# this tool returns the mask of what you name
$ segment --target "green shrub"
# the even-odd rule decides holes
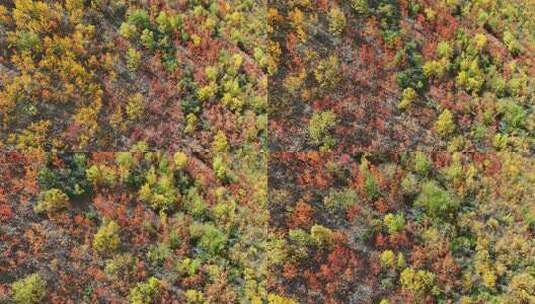
[[[206,214],[208,210],[207,204],[203,199],[196,187],[191,187],[193,188],[189,188],[185,196],[185,209],[191,214],[194,219],[202,220]]]
[[[406,261],[404,256],[403,253],[399,252],[397,258],[396,264],[397,268],[401,269],[405,267],[406,265]]]
[[[104,186],[102,185],[109,186],[113,186],[116,180],[116,175],[115,171],[111,168],[105,165],[93,165],[86,170],[86,176],[87,180],[95,185]]]
[[[218,202],[215,206],[211,208],[211,215],[214,219],[217,224],[224,225],[233,223],[235,221],[236,213],[236,203],[233,201],[229,201],[227,202]]]
[[[253,56],[255,60],[259,65],[260,67],[265,68],[268,66],[268,58],[265,52],[262,48],[258,47],[257,46],[254,50],[254,52]]]
[[[409,1],[409,8],[408,6],[409,12],[409,16],[413,18],[418,14],[421,12],[422,8],[421,4],[418,3],[414,1]]]
[[[268,304],[297,304],[298,302],[290,298],[281,296],[273,293],[269,293],[267,298],[268,300]]]
[[[215,175],[219,180],[224,181],[227,179],[228,175],[228,168],[222,156],[218,155],[213,158],[213,163],[212,165]]]
[[[127,18],[127,23],[135,26],[140,30],[147,28],[150,26],[150,19],[147,11],[146,11],[142,9],[137,9],[132,12],[131,12]]]
[[[404,89],[402,94],[402,98],[398,106],[399,109],[404,110],[409,107],[416,98],[417,95],[415,90],[414,89],[409,87],[409,88]]]
[[[399,87],[403,89],[411,87],[418,91],[420,91],[426,86],[427,80],[421,68],[410,68],[412,69],[407,69],[396,74],[396,80]]]
[[[422,91],[426,88],[427,80],[423,72],[422,68],[423,58],[419,51],[415,42],[409,42],[403,50],[400,50],[399,54],[400,58],[406,58],[406,65],[405,69],[396,73],[396,81],[398,85],[401,89],[412,88],[418,92],[422,93]]]
[[[130,304],[153,304],[158,303],[157,299],[159,295],[160,291],[160,281],[154,277],[150,277],[146,282],[138,283],[135,287],[130,290],[128,297]]]
[[[199,241],[198,245],[203,249],[210,253],[214,255],[219,253],[225,246],[227,241],[227,236],[221,231],[212,225],[207,225],[203,235]]]
[[[183,22],[182,17],[179,15],[172,16],[168,15],[165,11],[161,11],[155,21],[158,25],[158,30],[162,33],[169,34],[174,30],[176,30],[180,28]]]
[[[41,193],[41,199],[34,208],[35,212],[39,213],[44,212],[52,212],[63,209],[68,207],[69,203],[69,199],[67,195],[59,189],[54,188],[49,190],[48,190]]]
[[[154,32],[149,29],[144,29],[141,34],[140,39],[144,47],[152,51],[156,48],[157,45],[154,36]]]
[[[168,245],[164,243],[159,243],[161,244],[151,246],[148,251],[147,253],[147,257],[150,262],[155,265],[161,265],[171,253],[171,251]]]
[[[223,84],[223,96],[221,100],[226,107],[233,111],[240,112],[245,104],[245,99],[243,96],[243,89],[240,84],[237,78],[236,78],[225,81]],[[213,82],[206,87],[200,89],[199,94],[205,95],[198,97],[206,99],[213,97],[217,91],[217,85]]]
[[[143,100],[143,95],[140,93],[136,93],[128,98],[126,105],[126,112],[128,119],[133,121],[143,117],[144,112],[145,108]]]
[[[346,25],[346,18],[342,10],[336,6],[335,6],[330,9],[328,16],[329,20],[329,31],[334,34],[336,35],[340,35],[343,31]]]
[[[107,261],[104,270],[107,275],[114,278],[121,278],[127,276],[135,270],[135,258],[130,254],[121,254],[123,255],[118,255],[111,259]]]
[[[431,162],[425,153],[419,151],[414,154],[414,168],[415,172],[421,175],[425,175],[428,173],[431,168],[432,164]]]
[[[352,8],[358,13],[363,15],[367,15],[369,13],[369,9],[368,0],[349,0],[349,2]]]
[[[450,45],[447,41],[442,41],[438,43],[436,50],[437,55],[441,58],[449,58],[453,55],[453,51]]]
[[[428,181],[423,184],[421,191],[418,196],[415,202],[416,206],[424,208],[427,214],[432,217],[438,217],[445,216],[452,212],[456,210],[459,205],[458,200],[452,196],[449,192],[440,187],[436,182],[432,181]]]
[[[86,162],[87,158],[85,154],[81,153],[75,153],[66,157],[67,163],[61,170],[52,169],[47,165],[43,166],[38,175],[39,184],[41,189],[61,189],[70,198],[72,198],[90,192],[91,186],[86,177]]]
[[[332,238],[332,234],[333,234],[332,230],[328,228],[321,225],[315,225],[311,227],[310,234],[311,238],[319,245],[321,246],[327,244],[329,244]]]
[[[336,140],[330,133],[336,125],[336,115],[331,111],[315,112],[309,122],[309,127],[308,129],[310,138],[312,143],[316,145],[322,145],[322,148],[327,149],[334,147]]]
[[[462,57],[459,63],[459,68],[460,70],[456,78],[456,82],[457,86],[463,88],[469,92],[478,94],[485,81],[484,74],[481,69],[479,61],[479,57],[471,58],[473,57]]]
[[[430,8],[425,8],[424,11],[425,15],[427,20],[431,21],[435,20],[436,16],[436,12],[432,8],[428,7]]]
[[[162,33],[169,33],[171,30],[171,21],[168,14],[164,11],[160,11],[159,15],[157,16],[155,20],[158,25],[158,30]]]
[[[460,154],[456,153],[452,155],[451,164],[447,167],[443,168],[442,172],[447,179],[449,181],[453,181],[461,179],[463,177],[467,170],[466,169],[468,168],[463,168],[462,160]]]
[[[514,96],[519,97],[523,95],[527,94],[527,92],[525,92],[529,86],[529,80],[530,78],[524,73],[520,73],[522,74],[517,74],[507,81],[507,92]]]
[[[434,126],[436,131],[442,136],[447,136],[451,134],[455,131],[456,126],[453,118],[453,114],[447,109],[446,108],[439,116]]]
[[[393,251],[391,250],[386,250],[382,252],[380,256],[380,262],[381,266],[385,269],[391,269],[395,267],[396,263],[396,257]]]
[[[123,22],[120,27],[119,30],[120,35],[128,39],[133,38],[137,33],[137,29],[135,25],[127,23],[128,22]]]
[[[93,244],[93,248],[100,254],[110,254],[115,252],[119,247],[121,242],[119,235],[120,226],[116,222],[112,221],[105,221],[94,236]]]
[[[331,210],[336,211],[345,211],[350,208],[356,204],[358,199],[357,195],[355,191],[351,189],[346,189],[344,190],[331,190],[328,195],[324,198],[323,203],[325,207]]]
[[[196,128],[198,121],[198,119],[196,115],[192,113],[188,113],[186,116],[186,127],[184,128],[184,132],[188,134],[190,134],[194,132]]]
[[[208,100],[216,95],[218,91],[218,87],[216,83],[215,82],[211,82],[206,85],[202,87],[200,87],[197,91],[197,97],[198,97],[200,101],[204,101]],[[226,96],[225,100],[232,97],[231,95],[227,93]],[[224,104],[229,105],[234,101],[228,101]]]
[[[403,214],[402,213],[398,214],[392,214],[390,213],[384,216],[384,224],[387,228],[389,234],[394,234],[399,232],[403,230],[405,225],[405,219]]]
[[[59,175],[48,167],[44,166],[45,167],[41,168],[39,172],[37,177],[39,184],[40,185],[42,189],[48,189],[56,187],[60,184],[59,177]]]
[[[181,245],[182,241],[180,237],[180,236],[176,230],[172,230],[170,233],[168,242],[171,249],[176,249]]]
[[[190,226],[190,233],[192,237],[198,239],[197,246],[206,252],[211,255],[217,255],[221,250],[225,248],[227,240],[226,234],[217,228],[211,223],[205,224],[195,223]]]
[[[476,50],[480,51],[484,48],[485,48],[488,42],[488,38],[484,34],[478,33],[474,36],[474,40],[473,40]]]
[[[135,72],[138,68],[141,60],[141,53],[135,49],[133,48],[129,48],[126,54],[126,59],[127,67],[131,72]]]
[[[373,175],[370,171],[369,166],[369,162],[366,158],[362,158],[361,163],[359,166],[360,175],[361,173],[364,178],[364,190],[369,199],[375,199],[380,196],[380,191],[378,186]]]
[[[117,152],[116,155],[116,163],[122,168],[128,169],[132,168],[135,164],[135,161],[131,152]]]
[[[177,269],[179,273],[183,276],[193,276],[197,274],[199,269],[201,265],[201,260],[199,259],[194,259],[186,258],[177,264]]]
[[[426,62],[422,67],[424,75],[428,78],[434,76],[438,77],[442,77],[446,72],[448,69],[450,63],[446,57],[443,58],[439,60],[431,60]]]
[[[516,55],[520,53],[521,47],[520,43],[518,41],[513,34],[509,31],[505,31],[503,35],[503,41],[507,48],[511,53],[511,54]]]
[[[398,31],[400,18],[400,10],[399,5],[396,1],[386,0],[379,1],[368,1],[369,4],[374,6],[376,15],[380,21],[381,28],[383,31],[383,33],[389,31]]]
[[[222,131],[220,129],[214,137],[214,139],[212,143],[212,153],[217,154],[227,152],[229,147],[228,142],[228,141],[224,132]]]
[[[314,71],[314,76],[321,88],[321,89],[326,90],[334,89],[340,80],[339,70],[340,68],[340,64],[338,59],[334,54],[328,58],[321,60],[317,65],[316,69]]]
[[[179,151],[175,153],[173,158],[175,166],[175,167],[177,170],[181,170],[187,165],[188,161],[188,156],[183,152]]]
[[[420,270],[416,271],[411,268],[405,268],[400,275],[400,281],[402,288],[407,290],[417,295],[421,295],[432,288],[434,280],[435,277],[434,274],[424,270]]]
[[[289,239],[296,243],[297,245],[301,247],[305,247],[311,245],[312,245],[314,240],[311,238],[310,234],[305,231],[302,229],[290,229],[288,233]]]
[[[508,99],[501,99],[497,104],[498,108],[498,112],[503,115],[502,121],[506,123],[506,127],[510,130],[518,128],[522,128],[526,122],[527,113],[523,107],[511,99],[507,98]]]
[[[13,299],[15,303],[20,304],[36,304],[41,303],[46,294],[46,282],[41,278],[39,274],[35,273],[13,283],[11,286],[13,294]]]
[[[29,51],[34,53],[38,53],[40,52],[42,48],[41,43],[39,36],[39,35],[32,31],[29,32],[25,31],[21,31],[17,33],[18,38],[17,36],[16,44],[17,48],[21,51]]]
[[[409,174],[405,175],[401,182],[401,187],[404,193],[409,194],[413,194],[417,192],[418,192],[418,181],[415,175],[411,173],[407,173]]]
[[[498,133],[494,136],[492,144],[494,148],[499,151],[503,150],[507,147],[508,141],[508,136],[505,134]]]
[[[138,193],[141,200],[149,204],[153,209],[160,210],[168,210],[175,207],[180,198],[180,193],[176,190],[174,174],[171,172],[164,172],[168,169],[160,168],[157,173],[155,168],[151,167],[146,174],[146,182],[140,189]]]
[[[367,196],[372,200],[377,198],[380,194],[380,192],[376,182],[375,181],[374,176],[370,174],[366,176],[365,183],[364,185]]]
[[[188,289],[184,294],[186,298],[186,303],[189,304],[201,304],[206,303],[204,299],[204,296],[202,292],[192,289]]]
[[[168,54],[164,54],[162,58],[162,63],[166,71],[170,72],[174,72],[177,68],[179,66],[179,62],[177,57],[171,54],[166,53]],[[162,42],[162,40],[160,40],[160,45]]]

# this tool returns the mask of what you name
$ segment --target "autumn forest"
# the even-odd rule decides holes
[[[323,304],[535,304],[535,1],[527,0],[1,0],[0,5],[0,304],[161,304]]]

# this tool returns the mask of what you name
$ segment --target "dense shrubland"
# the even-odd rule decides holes
[[[265,156],[251,150],[242,150],[239,157],[226,166],[235,178],[221,181],[193,155],[181,151],[170,154],[161,152],[77,153],[57,153],[35,154],[3,153],[0,172],[3,177],[0,189],[2,253],[6,258],[0,264],[0,273],[9,274],[2,278],[1,287],[11,292],[1,294],[21,303],[60,302],[70,300],[77,302],[127,301],[134,303],[205,302],[220,303],[257,302],[268,298],[266,247],[270,238],[267,228]],[[213,153],[230,153],[230,143],[225,148]],[[13,282],[10,289],[6,281]],[[32,249],[22,251],[27,246]]]
[[[533,152],[535,145],[534,138],[533,69],[534,39],[533,4],[528,1],[417,1],[400,0],[352,1],[272,1],[268,13],[268,30],[272,53],[279,67],[269,74],[270,92],[270,147],[277,151],[329,150],[336,153],[414,150],[492,152],[496,151]],[[327,112],[337,117],[335,125],[319,125],[317,119]],[[319,126],[329,132],[328,141],[335,143],[327,145],[317,139]]]
[[[264,304],[329,303],[535,303],[535,177],[534,60],[535,6],[531,1],[453,0],[442,1],[404,0],[175,0],[6,0],[0,6],[0,303],[239,303]]]
[[[272,153],[270,164],[270,198],[271,226],[280,238],[277,246],[269,252],[277,258],[270,266],[273,279],[272,289],[305,303],[350,303],[357,300],[364,303],[529,303],[535,299],[533,289],[534,245],[533,240],[533,209],[535,205],[533,194],[533,159],[509,152],[491,153],[456,153],[440,152],[427,154],[420,152],[361,154],[351,157],[319,152],[297,153]]]
[[[258,1],[151,1],[126,1],[120,0],[88,1],[76,0],[60,1],[16,0],[0,5],[0,116],[1,123],[0,149],[79,151],[104,151],[137,149],[176,149],[187,146],[203,149],[207,137],[213,136],[213,131],[220,129],[233,136],[234,140],[242,142],[248,141],[265,131],[268,57],[265,48],[266,28],[264,20],[265,3]],[[244,128],[248,132],[237,132]]]

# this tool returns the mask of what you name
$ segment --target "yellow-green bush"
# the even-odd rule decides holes
[[[161,284],[159,280],[153,277],[151,277],[145,282],[138,283],[135,287],[131,289],[129,293],[128,298],[130,304],[154,304],[158,303],[158,297],[160,293]]]
[[[346,25],[346,18],[343,11],[335,5],[329,12],[328,16],[329,18],[329,29],[331,33],[338,35],[340,35],[344,29]]]
[[[333,147],[336,141],[334,137],[330,133],[336,125],[336,115],[331,111],[315,112],[309,122],[309,127],[308,129],[310,138],[312,143],[316,145],[321,145],[324,149],[328,150]]]
[[[39,274],[35,273],[30,275],[23,279],[17,281],[11,284],[14,302],[18,304],[37,304],[41,303],[46,294],[46,281],[43,280]]]
[[[385,215],[384,220],[384,224],[387,228],[389,234],[394,234],[399,232],[403,230],[405,225],[405,219],[403,214],[402,213],[398,214],[394,214],[390,213]]]
[[[329,90],[335,88],[340,80],[339,70],[340,68],[339,58],[334,55],[322,60],[318,63],[316,68],[314,71],[314,75],[321,88],[325,90]]]
[[[180,200],[180,194],[177,190],[175,184],[175,179],[173,171],[163,172],[167,170],[156,170],[153,165],[146,173],[146,182],[143,184],[138,193],[141,200],[148,203],[153,208],[159,210],[169,210],[176,206],[176,205]]]
[[[453,118],[453,114],[447,109],[445,109],[439,116],[434,126],[436,131],[442,136],[447,136],[451,134],[455,131],[456,126]]]
[[[69,199],[67,195],[62,191],[58,189],[55,188],[45,191],[41,194],[41,198],[35,207],[34,210],[39,213],[42,212],[51,212],[59,210],[68,207],[69,203]]]
[[[459,203],[458,199],[454,197],[451,193],[444,189],[440,186],[434,181],[427,181],[422,185],[422,189],[415,202],[415,205],[418,206],[423,207],[427,214],[432,217],[439,217],[451,215],[458,207]]]
[[[131,120],[136,120],[142,117],[145,109],[143,101],[143,96],[139,93],[137,93],[129,97],[126,106],[126,111],[127,117]]]
[[[103,254],[110,254],[116,252],[119,247],[121,243],[120,236],[119,237],[120,226],[116,222],[112,221],[105,221],[94,236],[93,247],[98,253]]]
[[[409,107],[416,98],[416,91],[412,88],[409,87],[409,88],[404,89],[402,94],[402,98],[398,106],[399,109],[404,110]]]
[[[173,158],[174,160],[175,168],[179,170],[181,170],[187,165],[188,161],[188,156],[183,152],[178,151],[178,152],[175,153]]]
[[[86,176],[87,180],[95,185],[104,186],[110,186],[114,185],[117,177],[115,171],[111,168],[105,165],[98,164],[100,165],[93,165],[86,170]]]
[[[315,225],[311,227],[310,231],[310,235],[313,240],[319,245],[322,246],[330,243],[333,234],[332,230],[328,228],[321,225]]]
[[[396,263],[396,257],[393,251],[391,250],[386,250],[382,252],[380,256],[380,263],[383,268],[387,269],[391,269],[395,267]]]
[[[430,290],[434,283],[435,276],[433,273],[423,270],[415,270],[409,267],[403,270],[400,275],[400,281],[402,288],[407,290],[417,295],[421,295],[426,292]]]
[[[285,297],[275,294],[271,293],[269,294],[268,295],[268,304],[296,304],[298,303],[294,300],[290,298]]]
[[[189,304],[201,304],[205,303],[204,296],[202,292],[192,289],[188,289],[184,294],[186,298],[186,303]]]

